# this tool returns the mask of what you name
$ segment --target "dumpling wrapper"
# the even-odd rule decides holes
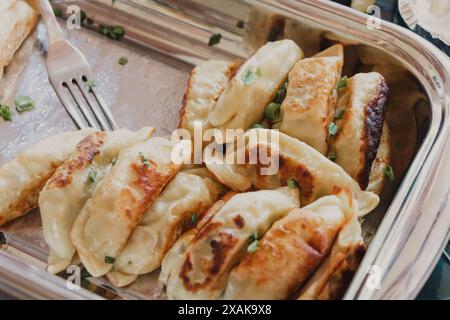
[[[225,288],[227,278],[230,271],[237,263],[247,248],[250,237],[256,232],[261,236],[269,229],[273,222],[281,218],[293,209],[299,207],[298,190],[285,187],[275,190],[266,190],[237,194],[227,201],[219,210],[198,232],[195,237],[189,244],[181,259],[182,263],[177,263],[172,270],[167,281],[167,296],[171,299],[218,299]]]
[[[366,249],[361,233],[361,226],[356,216],[353,216],[346,224],[339,234],[329,255],[319,268],[301,290],[298,299],[303,300],[310,300],[314,299],[325,300],[334,300],[342,298],[346,289],[352,280],[353,276],[361,261]]]
[[[357,204],[351,192],[347,190],[336,190],[336,195],[325,196],[305,207],[293,210],[286,216],[276,222],[262,238],[259,242],[256,251],[245,254],[236,268],[231,271],[224,296],[225,300],[246,300],[250,299],[261,300],[271,300],[288,299],[300,286],[304,284],[324,259],[332,246],[337,235],[347,220],[356,213]]]
[[[207,211],[196,226],[183,233],[170,249],[165,255],[162,261],[161,265],[161,269],[159,277],[159,282],[163,284],[164,289],[167,285],[168,279],[172,272],[172,270],[178,269],[183,261],[183,255],[187,248],[189,244],[195,237],[199,230],[216,214],[230,198],[237,193],[231,191],[226,194],[219,200],[214,203]]]
[[[44,236],[50,250],[48,261],[48,271],[55,274],[67,268],[70,264],[75,252],[75,248],[72,243],[70,235],[74,220],[89,198],[98,182],[104,177],[111,168],[113,159],[117,157],[121,150],[132,146],[139,142],[149,139],[154,130],[153,128],[144,128],[137,132],[122,129],[110,132],[97,132],[86,137],[76,147],[76,151],[59,167],[48,181],[39,196],[39,204]]]
[[[365,190],[369,182],[369,177],[373,162],[375,160],[377,152],[381,139],[383,128],[385,110],[388,92],[388,88],[383,76],[375,72],[369,73],[361,73],[357,74],[348,80],[345,92],[339,100],[336,109],[336,113],[345,112],[342,119],[336,120],[336,124],[338,128],[338,133],[331,139],[330,149],[336,156],[335,162],[338,164],[357,181],[362,189]]]
[[[252,125],[259,122],[263,116],[265,107],[273,100],[279,87],[283,84],[287,77],[288,73],[297,61],[304,57],[301,50],[292,40],[281,40],[274,42],[270,42],[264,45],[251,56],[240,66],[215,105],[208,118],[213,127],[220,129],[247,129]]]
[[[390,164],[391,158],[390,135],[390,131],[386,121],[385,120],[383,127],[383,131],[377,153],[376,157],[372,165],[369,178],[369,183],[365,191],[369,191],[379,195],[382,191],[386,180],[386,174],[385,174],[387,166]]]
[[[30,147],[10,161],[0,167],[0,225],[5,224],[12,220],[24,215],[38,206],[38,201],[39,193],[47,181],[53,173],[70,155],[74,151],[77,144],[84,138],[96,130],[91,129],[85,129],[80,131],[68,132],[47,138],[37,144]]]
[[[341,77],[342,68],[344,61],[343,46],[339,44],[329,48],[313,57],[298,61],[289,73],[288,84],[286,97],[280,107],[281,115],[281,124],[278,124],[279,130],[308,144],[323,154],[326,154],[328,149],[328,126],[334,117],[334,112],[337,99],[337,91],[336,86]]]
[[[0,4],[0,21],[2,21],[2,27],[0,30],[0,79],[2,75],[4,67],[8,65],[12,59],[16,51],[35,26],[38,20],[38,11],[37,11],[25,1],[19,0],[2,0]]]
[[[183,99],[182,107],[180,111],[180,119],[179,128],[188,129],[194,138],[194,121],[199,121],[203,130],[211,128],[211,124],[207,120],[210,113],[223,91],[226,87],[236,67],[236,63],[218,60],[209,60],[197,66],[192,70]]]
[[[210,179],[184,172],[179,172],[165,188],[144,215],[140,223],[134,230],[123,249],[116,259],[114,266],[114,272],[109,273],[108,277],[114,285],[121,287],[129,284],[132,275],[136,276],[154,271],[159,267],[165,254],[175,242],[186,228],[192,225],[192,219],[199,219],[212,204],[216,202],[223,189],[220,184]]]
[[[167,183],[176,175],[181,168],[181,164],[176,164],[171,161],[171,155],[174,145],[167,138],[157,137],[138,144],[130,148],[121,151],[113,168],[100,182],[76,219],[71,232],[72,241],[84,266],[93,277],[98,277],[106,274],[111,270],[115,259],[123,248],[132,232],[139,223],[143,215],[158,196]]]
[[[255,160],[256,164],[249,164],[246,158],[247,164],[227,164],[219,157],[210,154],[210,150],[205,148],[204,159],[209,170],[224,184],[233,190],[241,192],[246,191],[253,187],[257,189],[275,189],[287,184],[287,179],[293,179],[297,181],[300,187],[300,194],[302,205],[307,205],[321,197],[332,194],[335,187],[348,189],[353,192],[358,202],[358,208],[359,214],[364,215],[373,210],[379,204],[379,197],[371,192],[361,190],[357,182],[339,166],[308,145],[281,132],[264,129],[252,129],[245,133],[246,146],[244,151],[236,150],[228,152],[251,154],[257,155]],[[267,149],[270,155],[271,164],[261,161],[260,153]],[[266,175],[262,175],[263,169],[271,166]],[[225,157],[233,158],[233,155],[226,155]],[[264,141],[264,137],[269,138]]]

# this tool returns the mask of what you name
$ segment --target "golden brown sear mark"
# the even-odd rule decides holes
[[[364,125],[363,144],[361,147],[362,151],[365,155],[365,163],[362,170],[358,176],[357,179],[362,190],[367,188],[369,181],[370,171],[372,167],[372,164],[376,157],[377,152],[381,139],[383,129],[384,117],[386,109],[386,105],[389,89],[384,78],[383,78],[379,85],[376,93],[372,100],[365,106],[365,118]]]
[[[62,166],[56,170],[55,174],[49,179],[48,186],[49,189],[58,188],[64,188],[72,183],[73,174],[84,167],[88,164],[92,163],[96,155],[100,153],[100,149],[106,140],[106,134],[103,132],[98,132],[84,138],[76,147],[75,155],[77,155],[76,158],[70,159],[64,162]]]

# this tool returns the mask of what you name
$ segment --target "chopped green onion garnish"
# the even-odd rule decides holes
[[[125,66],[128,62],[128,58],[126,57],[121,57],[118,62],[119,64],[123,66],[124,64]]]
[[[57,17],[63,17],[64,12],[63,12],[62,8],[53,8],[54,15]]]
[[[116,40],[120,40],[124,37],[125,33],[125,29],[121,26],[110,26],[100,25],[98,30],[99,30],[100,33],[112,39]]]
[[[279,103],[271,102],[266,108],[264,112],[265,118],[272,121],[272,122],[278,119],[280,109],[280,105]]]
[[[275,97],[273,101],[281,104],[284,100],[286,96],[287,92],[287,88],[288,82],[286,81],[278,90]]]
[[[111,162],[113,166],[115,165],[117,161],[117,157],[116,157],[114,158],[113,158]]]
[[[295,188],[299,188],[299,184],[298,183],[295,179],[289,178],[287,181],[287,185],[288,187],[293,189]]]
[[[335,153],[333,152],[329,152],[327,156],[328,159],[332,161],[335,161],[337,158]]]
[[[335,136],[337,134],[338,130],[338,126],[333,122],[331,122],[328,127],[328,131],[330,135],[331,136]]]
[[[18,96],[15,100],[15,102],[16,110],[21,113],[22,112],[28,111],[34,108],[35,107],[35,103],[34,102],[30,97],[26,96]]]
[[[337,89],[339,89],[347,87],[347,84],[348,78],[349,77],[345,76],[343,77],[338,81],[337,85]]]
[[[90,91],[92,91],[93,88],[96,87],[96,83],[95,80],[87,80],[85,84],[87,89]]]
[[[2,118],[6,121],[12,121],[12,116],[11,111],[9,107],[9,106],[4,105],[0,105],[0,117]]]
[[[147,158],[146,159],[142,152],[140,152],[139,155],[141,161],[149,168],[150,168],[152,164],[151,163]]]
[[[248,242],[249,244],[247,248],[247,251],[251,253],[257,250],[259,240],[259,236],[257,231],[254,231],[249,238]]]
[[[95,182],[96,180],[97,175],[97,171],[94,169],[92,169],[89,174],[89,181],[91,182]]]
[[[115,263],[115,259],[114,257],[106,256],[105,257],[104,262],[107,264],[113,264]]]
[[[117,0],[112,0],[112,5],[114,5],[116,1]]]
[[[384,171],[386,177],[391,181],[393,181],[395,178],[394,172],[392,167],[391,165],[387,165]]]
[[[0,245],[2,245],[6,244],[6,238],[3,232],[0,232]]]
[[[216,33],[216,34],[211,35],[210,40],[209,38],[208,46],[213,46],[219,43],[221,39],[222,35],[220,33]]]
[[[240,20],[238,20],[236,24],[236,27],[241,29],[244,28],[244,21]]]
[[[252,129],[259,128],[263,128],[265,127],[260,124],[256,123],[254,124],[250,127]]]
[[[244,84],[247,85],[247,86],[252,84],[256,79],[262,75],[262,72],[260,68],[259,67],[253,72],[252,70],[248,70],[244,73],[243,80]]]
[[[336,111],[335,115],[335,119],[342,119],[346,111],[344,110],[339,110],[337,111]]]
[[[198,222],[199,218],[199,217],[197,213],[193,213],[191,216],[191,224],[192,226],[196,226]]]
[[[256,251],[258,247],[259,242],[260,241],[256,240],[254,241],[248,245],[247,250],[247,252],[252,253]]]
[[[254,242],[255,241],[259,239],[259,236],[258,231],[254,231],[254,233],[253,231],[249,239],[249,244]]]

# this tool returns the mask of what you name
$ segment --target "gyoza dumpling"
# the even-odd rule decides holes
[[[70,232],[75,219],[94,189],[96,184],[103,178],[113,165],[112,163],[122,149],[130,147],[139,142],[149,139],[154,130],[150,128],[145,128],[137,132],[122,129],[111,132],[97,132],[88,136],[77,145],[76,150],[55,172],[47,182],[39,196],[39,204],[44,235],[46,241],[50,249],[48,261],[48,272],[57,273],[65,269],[70,265],[75,249],[70,238]]]
[[[194,121],[199,121],[203,130],[207,129],[211,127],[207,119],[210,112],[213,108],[221,94],[227,85],[231,77],[235,67],[235,63],[217,60],[209,60],[197,66],[192,70],[185,93],[181,110],[180,111],[180,119],[179,128],[184,128],[189,130],[193,139],[194,135]]]
[[[38,20],[38,12],[25,1],[19,0],[1,0],[0,5],[0,21],[2,21],[2,27],[0,31],[0,79],[3,73],[3,68],[9,64],[15,52],[35,26]]]
[[[292,40],[280,40],[282,41],[269,42],[256,51],[252,56],[241,65],[218,100],[208,118],[213,127],[224,129],[228,128],[233,129],[246,129],[261,120],[265,108],[274,98],[278,89],[285,81],[289,72],[297,61],[304,56],[301,50]]]
[[[218,198],[223,189],[220,184],[210,179],[181,171],[165,188],[144,215],[140,223],[134,230],[123,249],[116,259],[114,266],[114,272],[108,274],[108,278],[117,286],[128,285],[132,277],[151,272],[160,267],[163,257],[185,229],[197,223],[204,213]]]
[[[205,162],[208,168],[223,184],[236,191],[242,192],[254,187],[258,189],[273,189],[286,185],[289,179],[299,184],[302,205],[308,204],[321,197],[332,194],[335,187],[348,189],[353,192],[358,202],[358,210],[361,215],[366,214],[374,209],[379,203],[378,196],[370,192],[362,191],[357,182],[338,165],[321,154],[313,148],[297,139],[275,130],[253,129],[244,134],[247,144],[244,151],[237,150],[228,152],[242,153],[255,155],[253,164],[247,159],[246,164],[224,164],[223,159],[214,155],[210,155],[210,148],[205,149]],[[261,153],[265,154],[264,149],[271,156],[266,159],[261,159]],[[225,158],[233,159],[233,155],[226,154]],[[265,176],[263,170],[268,169]]]
[[[214,203],[207,211],[196,226],[183,233],[170,249],[165,255],[162,261],[161,266],[161,271],[159,276],[159,280],[162,284],[166,288],[168,279],[173,270],[178,269],[183,261],[183,255],[191,241],[202,227],[217,213],[230,198],[237,193],[231,191],[226,194],[219,200]]]
[[[390,162],[390,156],[391,152],[390,147],[390,133],[389,128],[385,120],[383,127],[383,133],[381,137],[380,145],[379,145],[376,157],[372,165],[369,178],[369,183],[366,190],[372,192],[376,194],[380,194],[383,189],[386,179],[386,170]]]
[[[166,289],[168,297],[172,299],[215,299],[219,298],[225,287],[229,271],[235,266],[246,249],[252,236],[256,238],[255,234],[262,235],[269,229],[273,222],[281,218],[293,209],[299,207],[298,188],[285,188],[274,190],[266,190],[237,194],[230,198],[219,210],[198,232],[193,240],[189,244],[181,258],[182,263],[176,263],[169,276]]]
[[[68,132],[55,136],[47,138],[35,145],[30,147],[10,161],[0,167],[0,226],[25,214],[38,206],[38,200],[39,192],[58,166],[74,151],[77,144],[88,135],[94,132],[93,128],[72,132]]]
[[[344,295],[345,291],[351,280],[365,252],[365,245],[361,235],[361,227],[356,216],[353,216],[346,224],[339,234],[329,255],[311,278],[300,291],[299,299],[318,299],[323,300],[340,299]]]
[[[367,187],[371,168],[376,155],[381,140],[388,89],[383,76],[374,72],[357,74],[348,80],[343,96],[339,99],[336,109],[336,113],[340,118],[336,120],[337,134],[332,138],[330,149],[334,154],[336,158],[335,162],[338,164],[357,181],[363,190]]]
[[[309,205],[300,209],[294,209],[286,216],[276,222],[262,238],[253,252],[246,253],[236,268],[231,271],[223,299],[250,299],[271,300],[288,299],[310,276],[317,268],[324,259],[332,246],[336,236],[350,216],[356,215],[357,202],[349,190],[336,190],[338,194],[323,197]]]
[[[343,45],[336,45],[313,57],[298,61],[289,73],[286,97],[281,105],[281,124],[279,124],[279,130],[308,144],[323,154],[326,154],[328,149],[328,125],[332,121],[337,98],[337,84],[341,77],[343,62]]]
[[[166,138],[158,137],[138,144],[130,148],[121,151],[115,164],[111,170],[100,182],[76,219],[71,234],[72,241],[83,264],[92,276],[97,277],[104,275],[110,271],[117,257],[134,229],[138,224],[146,211],[158,196],[167,183],[176,175],[181,168],[181,164],[176,164],[171,161],[171,155],[174,144]]]

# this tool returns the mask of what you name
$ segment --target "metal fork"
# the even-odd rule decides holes
[[[106,131],[117,129],[118,127],[111,113],[109,108],[95,89],[91,70],[87,61],[83,54],[65,38],[54,14],[52,7],[48,0],[39,0],[38,4],[47,29],[49,45],[48,44],[47,64],[47,68],[50,81],[65,108],[79,128],[91,127],[100,129]]]

